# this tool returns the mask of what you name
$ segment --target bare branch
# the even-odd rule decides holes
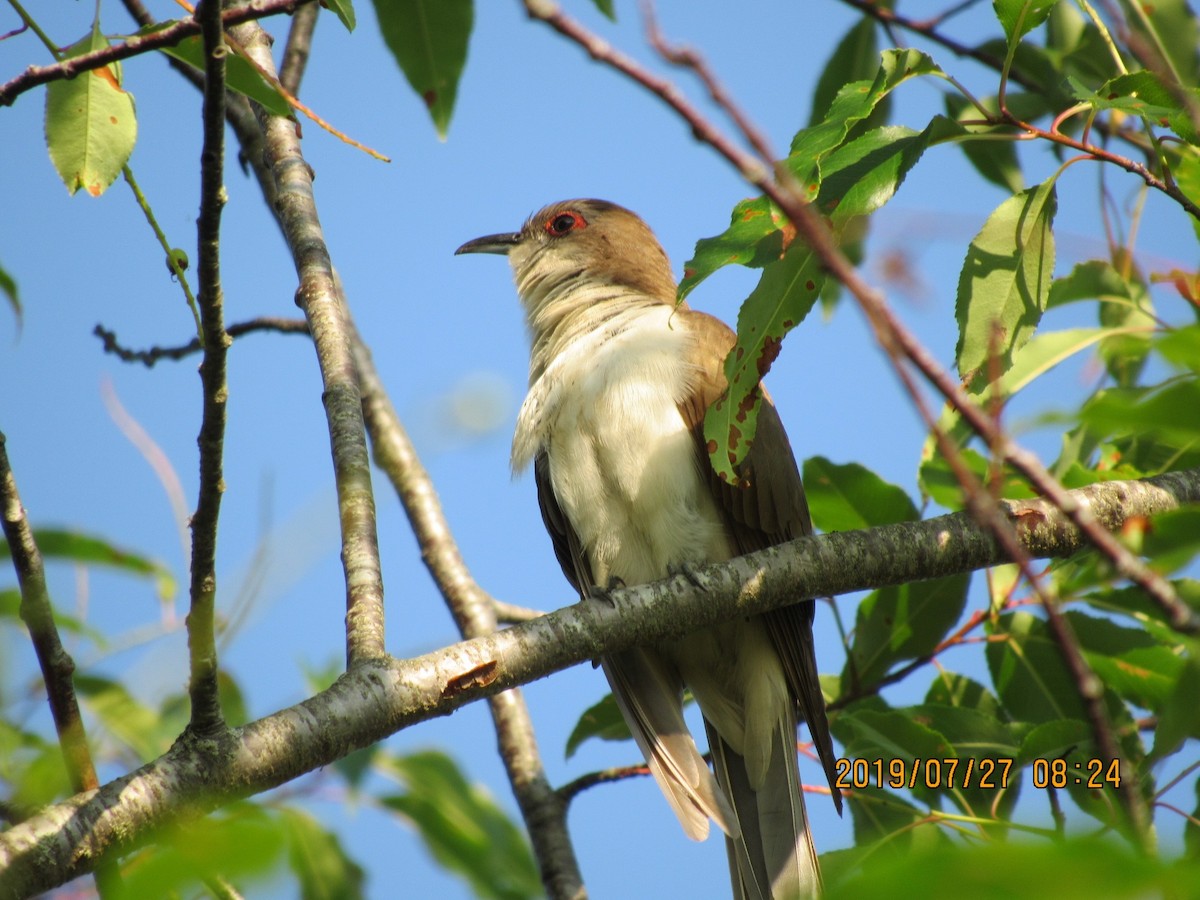
[[[296,123],[288,118],[257,111],[265,139],[265,158],[277,188],[275,207],[301,281],[296,296],[309,324],[323,378],[323,396],[330,433],[342,537],[342,558],[347,588],[347,666],[385,656],[383,591],[370,468],[357,375],[350,345],[350,337],[335,283],[332,264],[317,213],[312,187],[313,173],[301,153]],[[259,68],[274,75],[275,70],[266,34],[255,22],[237,26],[233,34]]]
[[[292,18],[292,22],[279,71],[279,81],[286,91],[293,96],[298,96],[299,86],[302,79],[311,53],[312,41],[320,6],[314,3],[300,8]]]
[[[117,61],[175,45],[187,38],[200,33],[201,27],[197,18],[189,17],[177,20],[157,31],[132,37],[123,42],[53,64],[44,66],[29,66],[23,73],[0,86],[0,106],[8,106],[21,94],[37,86],[53,81],[72,78],[81,73],[103,67]],[[221,15],[222,26],[227,27],[282,13],[290,13],[313,0],[252,0],[247,5],[223,11]]]
[[[94,334],[102,340],[104,351],[115,355],[124,362],[140,362],[150,369],[160,360],[181,360],[201,350],[199,338],[195,338],[186,344],[174,347],[151,347],[145,350],[128,349],[119,343],[116,333],[97,324],[93,330]],[[310,334],[306,320],[275,317],[260,317],[226,327],[226,335],[235,339],[245,334],[260,331],[305,335]]]
[[[430,479],[380,381],[367,348],[356,332],[353,345],[361,384],[364,414],[377,464],[387,474],[402,503],[428,569],[448,605],[464,638],[491,635],[497,628],[496,603],[471,576],[451,532]],[[502,759],[529,832],[547,894],[556,900],[586,896],[567,826],[567,803],[551,786],[542,764],[530,715],[522,694],[516,689],[489,698]]]

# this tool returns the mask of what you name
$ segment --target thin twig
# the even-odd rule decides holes
[[[206,737],[220,732],[225,727],[217,687],[218,663],[215,641],[216,551],[220,505],[223,489],[223,456],[227,399],[226,360],[230,339],[224,328],[222,287],[220,277],[220,219],[226,196],[224,185],[225,81],[226,47],[221,18],[220,0],[202,0],[196,15],[202,29],[205,64],[200,212],[198,219],[198,296],[204,348],[200,372],[203,395],[203,412],[198,440],[200,476],[196,511],[191,520],[192,535],[190,609],[187,621],[190,667],[191,731]]]
[[[40,85],[54,81],[72,78],[81,73],[103,67],[117,61],[176,45],[186,38],[200,33],[200,23],[194,16],[178,20],[158,31],[132,37],[125,41],[51,65],[41,66],[29,66],[23,73],[0,86],[0,106],[10,106],[17,96]],[[221,15],[222,24],[226,27],[274,15],[293,12],[300,6],[314,0],[252,0],[247,5],[224,11]]]
[[[564,806],[569,805],[582,792],[598,785],[620,781],[635,777],[647,776],[651,773],[647,764],[638,764],[611,768],[585,774],[559,787],[556,792]]]
[[[292,18],[292,22],[279,70],[279,82],[288,93],[298,97],[300,83],[303,77],[311,53],[313,36],[320,8],[319,4],[313,3],[299,8]]]
[[[200,339],[194,338],[186,344],[173,347],[163,347],[153,346],[145,350],[132,350],[121,345],[115,333],[98,323],[93,330],[94,334],[102,340],[103,350],[116,356],[124,362],[140,362],[148,368],[152,367],[160,360],[181,360],[200,351]],[[310,334],[306,320],[264,316],[231,325],[226,328],[226,335],[235,339],[243,335],[259,331],[305,335]]]
[[[497,603],[473,579],[460,553],[433,486],[377,374],[367,347],[355,332],[353,343],[363,399],[364,416],[371,438],[376,464],[386,473],[402,503],[426,565],[465,639],[493,634],[497,627]],[[567,802],[552,788],[544,770],[528,708],[521,692],[515,689],[491,697],[489,701],[502,759],[530,836],[546,893],[555,900],[582,897],[585,891],[566,821]]]
[[[74,660],[61,642],[55,622],[41,555],[28,522],[7,453],[5,435],[0,433],[0,521],[16,573],[21,596],[20,615],[29,632],[41,670],[49,705],[70,783],[76,793],[97,788],[99,784],[73,684]],[[96,869],[96,883],[101,897],[119,896],[121,880],[118,865],[105,863]],[[0,809],[5,818],[23,815],[14,807]]]
[[[341,529],[342,557],[347,589],[346,642],[348,668],[385,656],[383,591],[373,491],[360,394],[347,323],[335,283],[332,262],[321,229],[312,190],[313,172],[302,156],[295,121],[257,109],[265,141],[264,156],[276,183],[275,209],[291,251],[300,282],[295,298],[309,324],[323,380],[323,398],[329,430]],[[260,69],[275,74],[267,35],[255,22],[237,26],[233,35]]]

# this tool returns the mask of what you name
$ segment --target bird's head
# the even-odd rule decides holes
[[[667,256],[652,231],[638,215],[616,204],[596,199],[577,199],[552,203],[530,216],[519,231],[484,236],[463,244],[455,253],[491,253],[508,255],[522,300],[528,305],[572,287],[621,287],[664,302],[675,302],[675,285]]]

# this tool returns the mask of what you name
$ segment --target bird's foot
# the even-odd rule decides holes
[[[692,564],[687,562],[668,565],[668,574],[672,576],[682,576],[691,584],[703,592],[707,592],[708,589],[701,577],[698,568]]]
[[[594,585],[590,586],[587,591],[587,596],[591,599],[602,601],[609,606],[615,606],[612,596],[613,591],[626,587],[625,583],[619,576],[612,576],[605,587]]]

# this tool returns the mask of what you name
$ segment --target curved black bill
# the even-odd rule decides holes
[[[481,253],[506,254],[521,241],[521,235],[518,231],[513,233],[502,233],[480,237],[465,243],[455,251],[455,255],[470,253]]]

